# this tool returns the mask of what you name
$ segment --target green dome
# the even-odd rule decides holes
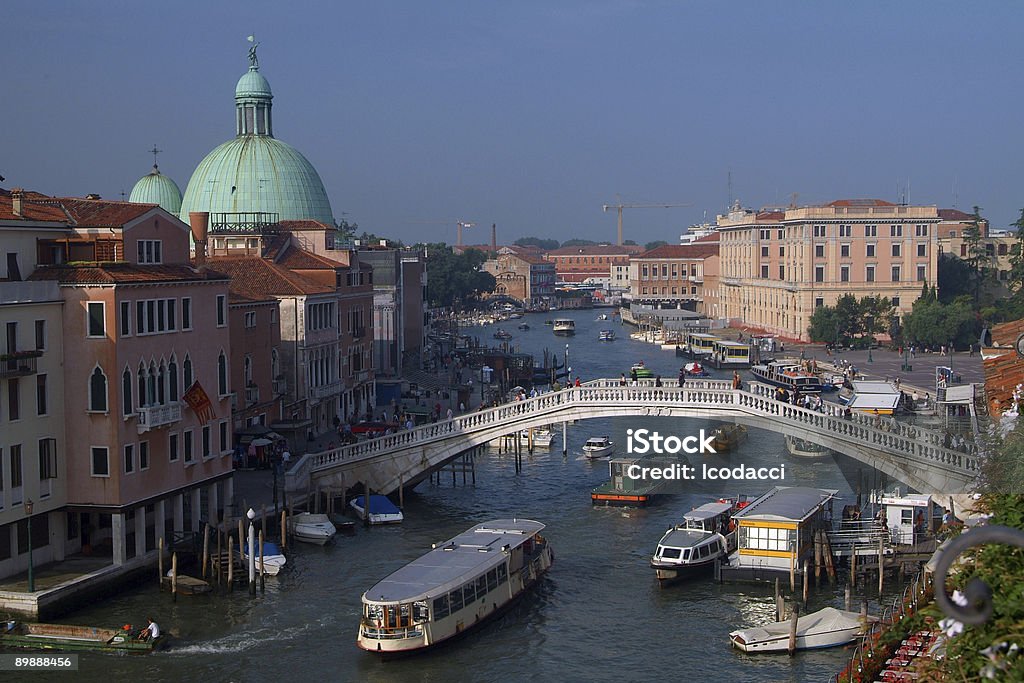
[[[154,165],[152,172],[141,178],[134,186],[129,197],[130,202],[139,203],[157,204],[169,213],[176,215],[180,212],[182,201],[182,195],[180,189],[172,179],[160,173],[156,165]]]
[[[204,158],[193,174],[182,201],[180,216],[187,223],[189,211],[208,211],[212,213],[261,212],[277,213],[280,220],[314,219],[333,226],[333,216],[328,198],[318,173],[304,156],[290,145],[268,136],[242,135],[217,147]]]
[[[273,137],[272,104],[273,95],[269,84],[259,71],[255,56],[251,50],[249,70],[238,80],[235,93],[235,114],[236,138],[219,146],[207,155],[194,171],[181,202],[180,217],[187,223],[189,212],[204,211],[215,213],[276,213],[279,220],[295,220],[310,219],[333,225],[333,216],[328,197],[317,171],[299,151]]]

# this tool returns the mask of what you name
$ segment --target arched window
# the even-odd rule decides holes
[[[252,370],[252,359],[250,354],[245,354],[243,366],[244,378],[246,386],[251,385],[253,381]]]
[[[271,353],[272,372],[272,376],[275,380],[280,374],[279,369],[279,359],[278,352],[276,348],[272,348]]]
[[[147,381],[147,405],[157,405],[157,371],[155,363],[151,360]]]
[[[218,358],[218,383],[219,395],[223,396],[228,394],[227,362],[226,357],[222,350]]]
[[[97,365],[89,379],[89,411],[107,412],[107,380],[103,372]]]
[[[134,414],[133,392],[131,370],[125,366],[122,377],[122,394],[123,416],[129,416]]]
[[[172,356],[168,366],[169,398],[169,402],[175,402],[179,400],[178,369],[177,364],[174,356]]]
[[[161,361],[157,378],[157,395],[159,404],[163,405],[167,403],[166,387],[166,367],[163,361]]]
[[[193,382],[193,377],[192,364],[189,356],[187,353],[183,361],[183,377],[182,390],[187,391],[191,386]]]
[[[144,364],[140,362],[137,378],[138,386],[138,401],[139,409],[148,405],[146,397],[146,372]]]

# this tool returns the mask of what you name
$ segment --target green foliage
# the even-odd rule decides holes
[[[637,242],[631,239],[627,239],[623,241],[623,245],[637,246]]]
[[[950,253],[943,253],[939,255],[937,277],[940,300],[944,303],[949,303],[958,297],[964,295],[973,295],[975,288],[975,280],[977,273],[968,262]]]
[[[893,321],[894,312],[891,300],[885,297],[875,296],[868,296],[858,300],[853,294],[846,294],[838,299],[835,306],[825,306],[817,308],[810,319],[809,334],[812,340],[846,345],[855,340],[861,340],[865,343],[870,343],[876,334],[889,332]]]
[[[576,238],[571,239],[567,240],[561,244],[562,247],[581,246],[593,246],[599,244],[599,243],[591,240]]]
[[[908,341],[935,347],[953,342],[956,346],[962,348],[976,341],[980,332],[978,316],[970,296],[964,295],[947,304],[937,300],[923,297],[914,303],[912,312],[905,317],[903,323],[904,338]]]
[[[557,249],[560,245],[559,241],[554,239],[546,239],[535,237],[523,237],[514,241],[513,244],[519,246],[535,246],[545,250],[552,250]]]
[[[980,207],[974,205],[971,222],[964,229],[962,234],[967,250],[965,261],[970,269],[970,278],[968,282],[975,304],[980,304],[983,292],[994,282],[993,257],[989,255],[986,245],[982,242],[983,225],[986,220],[980,216]]]
[[[428,274],[427,297],[430,306],[458,309],[472,305],[479,301],[481,294],[493,291],[496,284],[495,277],[480,268],[488,256],[479,250],[471,249],[457,256],[447,245],[439,244],[428,245],[426,265]]]
[[[667,245],[668,243],[663,240],[657,240],[646,243],[644,246],[645,250],[651,250],[658,247]]]
[[[1009,280],[1009,285],[1012,292],[1016,293],[1021,291],[1024,286],[1024,208],[1022,208],[1018,220],[1012,224],[1017,230],[1017,243],[1010,258],[1011,268]]]

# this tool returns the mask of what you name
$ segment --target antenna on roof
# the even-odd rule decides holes
[[[731,210],[733,203],[733,193],[732,178],[731,169],[729,169],[727,173],[727,193],[728,197],[727,206],[727,211]]]
[[[957,208],[958,198],[957,177],[954,175],[952,186],[953,202],[952,204],[953,208]]]

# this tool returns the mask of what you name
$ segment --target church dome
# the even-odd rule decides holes
[[[176,183],[169,177],[160,173],[158,167],[154,164],[153,169],[150,173],[142,177],[134,186],[129,197],[129,202],[138,203],[158,204],[162,208],[173,215],[178,215],[182,204],[182,194]]]
[[[333,225],[333,213],[323,184],[315,168],[298,150],[272,136],[272,91],[265,77],[260,73],[254,47],[250,52],[250,68],[236,84],[236,138],[217,146],[199,163],[188,184],[180,208],[180,218],[187,223],[189,212],[232,213],[264,212],[277,214],[278,220],[295,220],[310,219]]]

